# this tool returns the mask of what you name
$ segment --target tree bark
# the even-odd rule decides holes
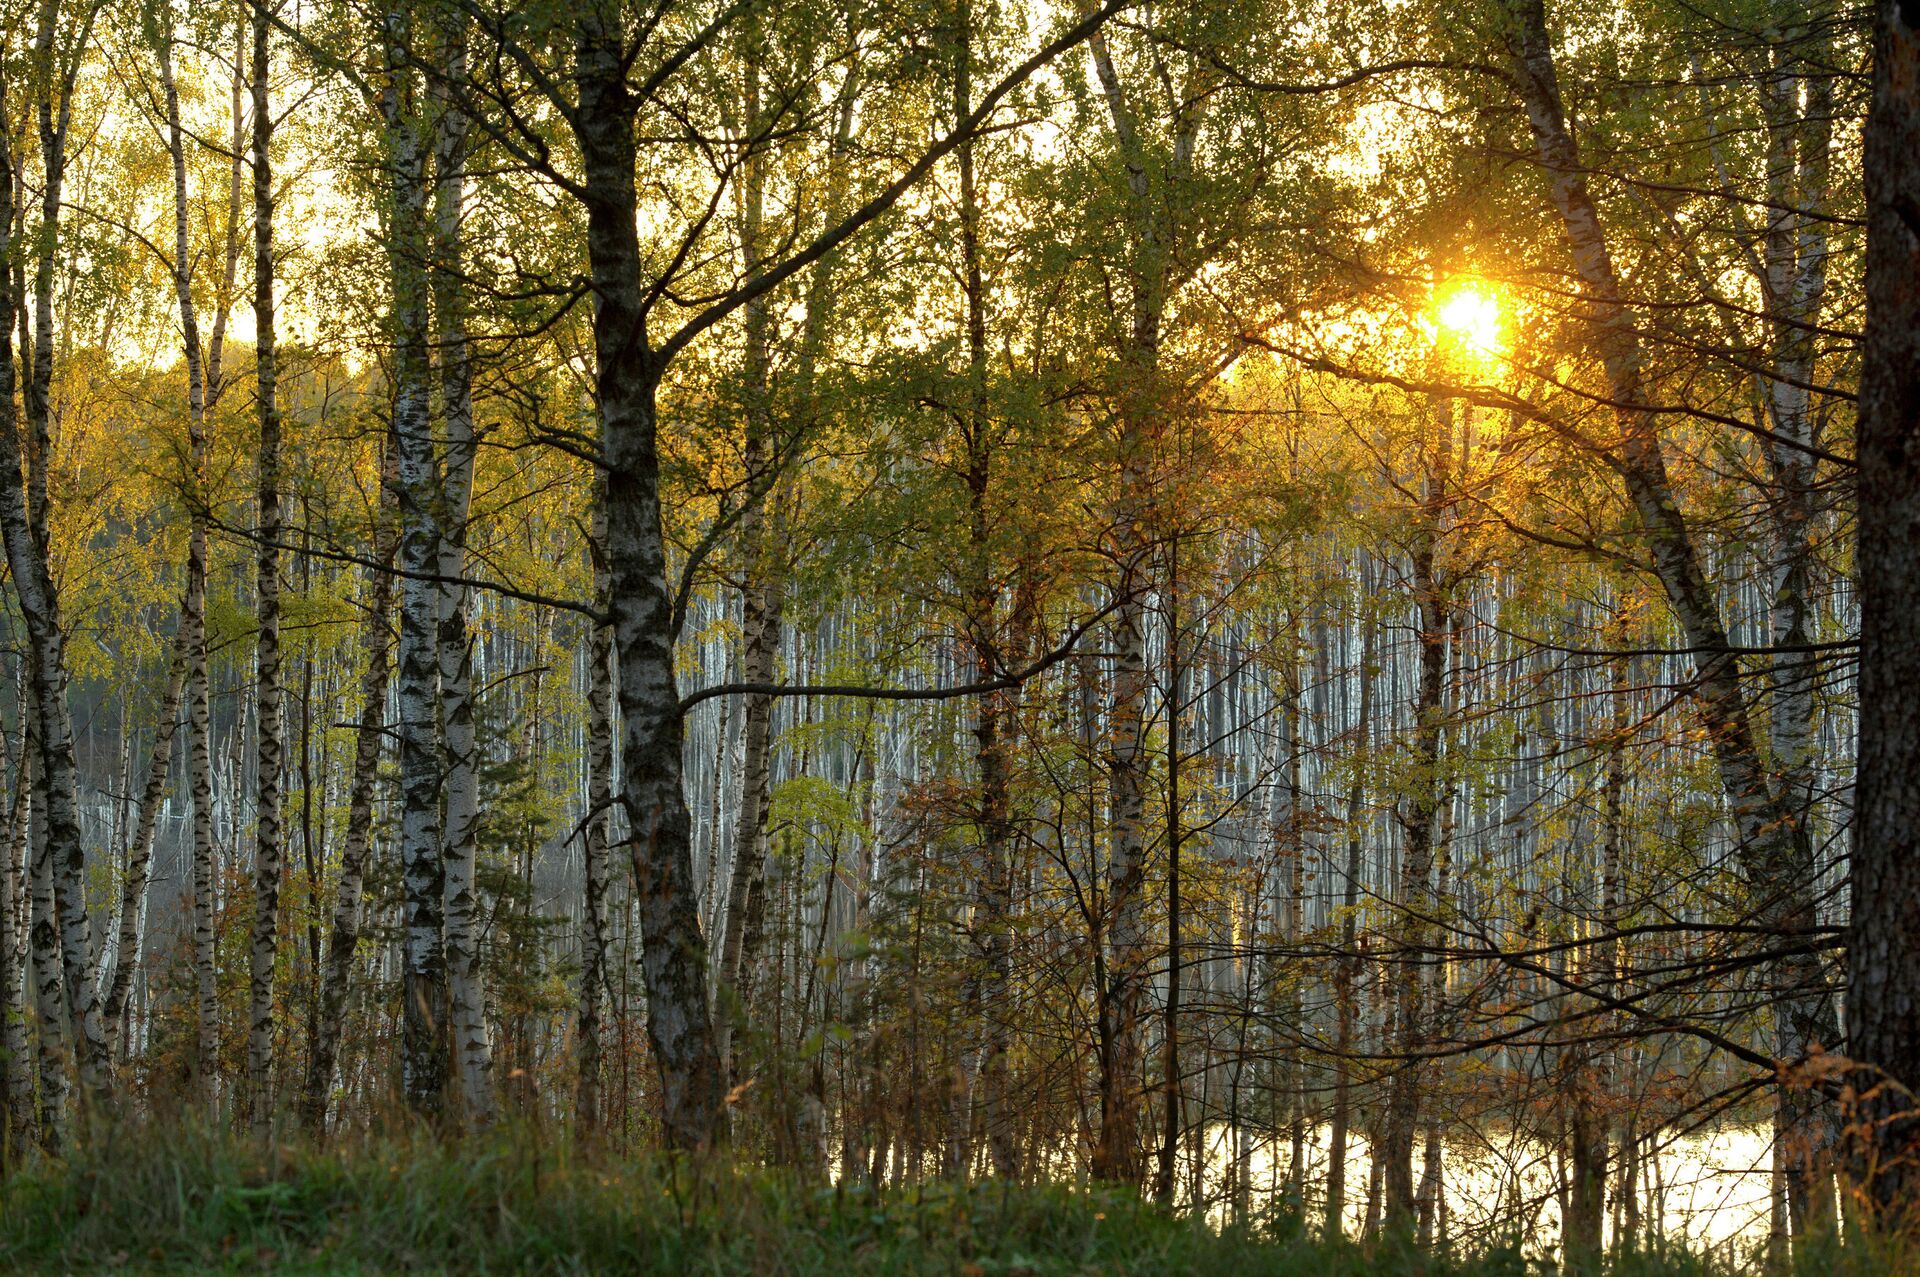
[[[40,1092],[39,1120],[41,1147],[52,1156],[62,1156],[69,1143],[69,1085],[65,1064],[65,1051],[70,1029],[62,986],[54,868],[46,821],[47,793],[42,752],[36,739],[28,759],[30,796],[26,816],[30,869],[30,944],[36,1015],[37,1074]]]
[[[584,0],[577,20],[575,133],[582,155],[594,313],[595,375],[607,471],[607,545],[623,727],[622,776],[648,1009],[648,1033],[660,1076],[663,1119],[669,1143],[698,1151],[723,1138],[724,1077],[718,1058],[706,986],[706,945],[700,931],[691,862],[690,822],[681,780],[683,720],[674,674],[672,602],[668,589],[659,490],[656,395],[663,368],[649,345],[637,230],[635,102],[627,82],[619,32],[606,0]]]
[[[850,870],[852,900],[850,926],[842,942],[839,1013],[848,1033],[842,1055],[842,1079],[840,1184],[847,1185],[864,1180],[877,1187],[880,1165],[875,1156],[874,1126],[878,1116],[876,1103],[881,1083],[878,1055],[870,1040],[872,991],[869,964],[871,952],[871,898],[876,846],[881,842],[874,757],[877,740],[862,749],[854,774],[862,805],[855,860]]]
[[[1347,1147],[1351,1117],[1352,1065],[1356,1017],[1356,990],[1361,960],[1357,946],[1358,909],[1363,848],[1363,819],[1369,757],[1376,635],[1376,625],[1371,616],[1363,616],[1358,680],[1359,691],[1354,723],[1355,753],[1345,812],[1346,836],[1340,924],[1341,948],[1333,976],[1336,1021],[1334,1059],[1335,1079],[1330,1125],[1324,1235],[1335,1240],[1343,1235],[1346,1204]],[[1364,602],[1373,596],[1372,558],[1362,555],[1359,567],[1359,596]]]
[[[271,1127],[274,1026],[274,976],[277,952],[279,896],[283,872],[282,783],[284,756],[280,638],[281,422],[277,398],[271,149],[273,124],[269,99],[269,0],[253,0],[251,70],[256,342],[256,388],[259,429],[256,484],[258,523],[256,590],[258,625],[256,664],[257,766],[254,903],[249,969],[249,1110],[253,1132],[263,1136]]]
[[[28,1042],[25,988],[32,978],[33,956],[28,946],[35,938],[30,884],[34,851],[29,826],[32,803],[33,752],[37,743],[30,692],[23,677],[17,698],[20,734],[18,751],[9,768],[13,792],[5,850],[4,880],[0,882],[0,981],[0,1048],[6,1052],[5,1075],[9,1119],[7,1130],[23,1150],[36,1124]],[[20,483],[15,402],[16,378],[12,338],[16,313],[23,300],[14,289],[15,272],[0,267],[0,435],[0,510],[5,508],[5,495]],[[5,130],[0,128],[0,260],[13,256],[15,219],[15,170]]]
[[[1436,406],[1437,444],[1425,458],[1424,490],[1414,521],[1408,559],[1417,627],[1418,659],[1412,755],[1408,769],[1411,795],[1397,810],[1405,845],[1398,904],[1402,912],[1398,1004],[1399,1062],[1389,1087],[1380,1156],[1383,1163],[1384,1221],[1387,1230],[1413,1236],[1417,1201],[1413,1157],[1424,1083],[1430,1075],[1424,1057],[1429,1047],[1434,1009],[1428,970],[1438,903],[1434,882],[1436,838],[1444,791],[1441,776],[1447,712],[1445,693],[1451,610],[1451,585],[1442,557],[1452,496],[1450,490],[1453,420],[1451,406],[1443,401]]]
[[[207,379],[193,293],[185,154],[178,93],[173,73],[171,12],[157,14],[153,38],[165,107],[174,199],[174,257],[172,265],[188,381],[188,471],[184,484],[189,523],[186,599],[181,621],[190,652],[187,677],[193,828],[194,965],[197,990],[197,1037],[194,1072],[200,1100],[211,1122],[218,1117],[219,1008],[215,966],[215,861],[207,635],[206,631],[208,499],[204,478],[209,445],[206,426]]]
[[[1107,1023],[1100,1063],[1100,1129],[1091,1167],[1096,1179],[1138,1184],[1142,1174],[1139,1144],[1140,1014],[1148,948],[1142,895],[1146,865],[1145,800],[1150,763],[1147,747],[1146,593],[1151,583],[1151,449],[1158,407],[1155,383],[1166,288],[1164,220],[1156,207],[1134,115],[1103,33],[1095,32],[1087,44],[1108,110],[1115,146],[1128,174],[1129,209],[1139,241],[1131,274],[1131,320],[1122,360],[1118,486],[1113,511],[1120,597],[1112,625],[1114,660],[1106,757],[1109,783],[1109,846],[1105,1007]]]
[[[1431,546],[1413,551],[1414,577],[1420,615],[1420,650],[1413,771],[1416,793],[1399,814],[1404,838],[1404,864],[1397,902],[1402,912],[1398,1003],[1399,1057],[1386,1102],[1382,1147],[1385,1228],[1412,1234],[1417,1190],[1413,1173],[1413,1153],[1418,1124],[1430,1012],[1425,965],[1432,943],[1435,802],[1433,796],[1439,754],[1445,657],[1444,622],[1432,574]]]
[[[745,425],[743,455],[748,505],[740,518],[742,631],[741,678],[747,683],[771,684],[776,672],[784,596],[773,537],[777,520],[769,517],[770,483],[777,465],[769,400],[770,326],[767,297],[762,297],[744,307],[745,350],[741,373]],[[765,827],[770,796],[772,696],[755,691],[742,696],[741,778],[726,910],[722,923],[720,975],[715,1008],[716,1049],[731,1086],[737,1083],[739,1068],[734,1049],[735,1029],[746,1018],[750,984],[760,938],[757,934],[769,851]],[[762,268],[766,159],[759,153],[765,142],[754,135],[760,126],[758,50],[747,51],[742,122],[750,153],[743,162],[740,243],[747,278]]]
[[[1166,621],[1165,690],[1167,778],[1165,792],[1165,811],[1167,850],[1167,982],[1162,1019],[1162,1102],[1164,1129],[1158,1152],[1154,1195],[1160,1206],[1171,1206],[1176,1186],[1176,1159],[1184,1122],[1179,1030],[1183,982],[1181,868],[1181,751],[1180,720],[1184,699],[1184,667],[1181,660],[1180,580],[1178,559],[1179,537],[1175,535],[1168,541],[1168,565],[1163,594]],[[1291,704],[1281,712],[1291,721]]]
[[[86,860],[79,815],[77,768],[68,691],[68,669],[56,587],[50,571],[47,487],[52,445],[50,399],[53,359],[53,273],[58,243],[75,59],[58,67],[54,46],[58,0],[43,0],[32,53],[42,88],[37,107],[43,166],[42,220],[36,269],[32,370],[23,395],[30,444],[23,484],[16,498],[20,460],[11,396],[0,418],[0,432],[8,436],[0,451],[0,528],[27,632],[29,673],[34,686],[45,802],[42,806],[58,916],[59,952],[79,1080],[86,1101],[103,1105],[109,1098],[109,1059],[90,970],[91,924],[85,897]],[[90,33],[93,10],[89,10],[78,38],[83,46]]]
[[[1597,1040],[1576,1044],[1570,1071],[1573,1092],[1569,1099],[1569,1136],[1572,1183],[1564,1236],[1568,1262],[1580,1270],[1596,1270],[1603,1254],[1610,1147],[1608,1100],[1613,1087],[1612,1046],[1605,1038],[1616,1017],[1605,1011],[1584,1022],[1581,1033]],[[1607,735],[1602,798],[1604,818],[1599,909],[1591,924],[1599,935],[1581,969],[1581,980],[1603,998],[1618,998],[1618,962],[1624,840],[1625,748],[1629,734],[1628,673],[1625,657],[1609,661],[1611,720]]]
[[[978,958],[982,981],[979,1062],[980,1101],[990,1166],[997,1177],[1012,1178],[1020,1173],[1014,1123],[1014,1101],[1009,1089],[1010,1018],[1012,1014],[1013,854],[1015,827],[1012,802],[1009,742],[1013,693],[997,692],[979,697],[973,727],[979,786],[978,811],[981,845],[980,873],[974,885]],[[979,652],[997,652],[999,642],[989,637],[994,612],[975,609],[974,636]],[[1016,644],[1028,618],[1031,599],[1022,591],[1015,601],[1012,622]],[[1004,657],[980,668],[1005,667]]]
[[[1767,131],[1767,213],[1762,291],[1768,318],[1773,376],[1767,383],[1772,539],[1770,622],[1777,653],[1769,660],[1768,741],[1780,805],[1798,827],[1794,839],[1805,846],[1808,866],[1814,870],[1811,823],[1817,798],[1816,695],[1820,662],[1811,650],[1815,559],[1812,540],[1818,494],[1816,463],[1808,448],[1816,441],[1813,396],[1818,330],[1826,288],[1828,195],[1833,104],[1830,16],[1806,9],[1803,29],[1773,31],[1770,69],[1763,82],[1763,114]],[[1835,1209],[1825,1168],[1812,1165],[1830,1136],[1805,1095],[1790,1088],[1779,1096],[1787,1133],[1789,1222],[1792,1235],[1831,1229]],[[1808,98],[1804,111],[1798,102],[1803,84]]]
[[[604,1120],[601,1105],[602,1034],[601,1001],[607,983],[606,958],[609,935],[606,908],[613,772],[613,715],[616,673],[613,666],[612,633],[596,617],[588,623],[588,810],[585,829],[582,961],[579,1012],[579,1075],[576,1096],[576,1121],[584,1131],[596,1132]],[[609,607],[610,585],[605,549],[607,527],[604,475],[596,470],[589,552],[592,558],[595,607],[603,612]]]
[[[1150,155],[1135,97],[1123,82],[1103,31],[1096,26],[1086,37],[1117,159],[1125,171],[1127,229],[1130,236],[1124,275],[1128,292],[1127,326],[1118,355],[1116,398],[1118,475],[1110,512],[1118,598],[1112,627],[1114,658],[1106,752],[1110,804],[1105,1013],[1108,1022],[1101,1058],[1101,1128],[1092,1162],[1098,1178],[1137,1183],[1142,1177],[1139,1137],[1141,1003],[1144,997],[1148,952],[1143,893],[1147,860],[1146,797],[1151,764],[1148,737],[1147,594],[1152,586],[1158,499],[1154,462],[1165,424],[1167,386],[1160,367],[1163,326],[1177,275],[1176,243],[1185,231],[1182,204],[1194,173],[1194,153],[1210,95],[1205,89],[1211,73],[1198,55],[1190,55],[1187,80],[1176,91],[1166,78],[1166,159]]]
[[[430,414],[428,316],[427,158],[412,60],[415,35],[411,4],[394,3],[380,14],[386,76],[380,94],[388,191],[387,260],[391,292],[393,416],[400,494],[399,566],[401,602],[397,679],[399,748],[402,797],[400,848],[404,893],[402,1091],[414,1114],[438,1122],[444,1115],[447,1065],[448,991],[443,929],[446,884],[440,801],[442,780],[438,748],[439,612],[439,476]]]
[[[445,942],[451,1028],[463,1106],[468,1120],[484,1126],[493,1116],[492,1064],[481,967],[480,904],[475,881],[479,816],[478,763],[472,689],[472,640],[467,629],[471,592],[463,585],[475,456],[471,348],[468,340],[463,225],[470,122],[461,103],[466,77],[466,36],[463,19],[457,19],[446,53],[435,154],[434,286],[446,444],[438,548],[439,573],[438,670],[446,761],[444,849],[445,867]]]
[[[1019,1172],[1007,1086],[1011,979],[1012,844],[1014,836],[1008,732],[1012,695],[996,691],[976,698],[972,723],[977,781],[978,862],[973,877],[974,916],[969,929],[969,973],[963,993],[963,1024],[978,1024],[978,1038],[963,1045],[959,1077],[955,1081],[951,1172],[962,1175],[970,1168],[973,1095],[976,1074],[990,1165],[996,1175],[1009,1179]],[[1004,593],[996,570],[993,495],[996,442],[988,405],[987,292],[983,262],[981,214],[974,145],[971,139],[956,148],[966,363],[965,407],[957,413],[965,454],[968,524],[966,609],[962,627],[977,682],[1002,676],[1008,665],[999,616]],[[972,113],[974,18],[969,0],[957,5],[953,116],[956,126]],[[1016,646],[1030,622],[1031,600],[1024,590],[1016,596],[1010,626]]]
[[[7,1111],[4,1134],[11,1157],[0,1159],[9,1169],[30,1147],[35,1127],[33,1083],[24,991],[28,976],[23,933],[30,929],[32,919],[23,905],[28,899],[25,884],[30,786],[26,735],[22,733],[17,751],[10,744],[12,738],[0,734],[0,750],[7,752],[7,774],[11,789],[4,844],[0,844],[0,1052],[5,1052],[0,1074]],[[0,272],[0,334],[10,333],[12,301],[5,272]],[[7,193],[0,189],[0,242],[8,235]],[[0,186],[7,182],[4,151],[0,149]],[[23,728],[28,720],[24,703],[19,706]],[[0,346],[11,347],[8,337],[0,336]]]
[[[1861,605],[1859,745],[1850,880],[1853,911],[1849,952],[1848,1054],[1859,1065],[1869,1125],[1864,1165],[1876,1169],[1866,1188],[1883,1224],[1910,1225],[1920,1178],[1920,895],[1920,285],[1920,5],[1913,0],[1880,0],[1876,8],[1872,97],[1865,132],[1864,166],[1867,208],[1866,316],[1858,426],[1858,595]]]
[[[1822,15],[1797,32],[1776,32],[1762,95],[1768,142],[1765,272],[1761,282],[1768,315],[1773,377],[1767,382],[1773,535],[1771,620],[1774,643],[1785,651],[1772,658],[1769,735],[1783,803],[1805,824],[1814,803],[1816,661],[1805,649],[1811,639],[1813,547],[1816,490],[1813,397],[1818,331],[1827,282],[1832,93],[1830,15]],[[1804,111],[1799,100],[1803,85],[1808,97]]]

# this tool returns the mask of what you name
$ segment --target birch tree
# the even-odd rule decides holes
[[[464,259],[467,173],[470,123],[458,99],[467,57],[465,20],[452,18],[444,38],[445,77],[454,92],[442,93],[434,145],[434,260],[433,289],[445,440],[444,471],[436,506],[438,594],[437,654],[442,732],[446,756],[444,849],[446,906],[445,935],[451,1029],[464,1109],[471,1122],[489,1122],[493,1107],[489,1040],[484,1015],[480,944],[481,908],[475,881],[479,793],[472,682],[472,640],[467,629],[471,594],[464,584],[476,446]]]
[[[678,327],[654,336],[653,309],[673,276],[649,278],[637,235],[636,118],[688,64],[712,52],[737,15],[732,9],[666,32],[644,23],[635,32],[623,5],[595,0],[541,38],[565,38],[572,51],[562,82],[548,79],[530,44],[489,16],[485,28],[557,109],[581,155],[578,180],[552,166],[543,136],[504,129],[495,135],[517,156],[583,206],[593,301],[594,377],[607,479],[607,545],[623,739],[621,802],[626,812],[648,1004],[648,1034],[662,1082],[665,1127],[671,1144],[707,1148],[719,1137],[723,1095],[707,979],[707,953],[695,904],[689,815],[682,783],[683,716],[674,663],[675,611],[661,521],[658,402],[660,383],[674,360],[707,330],[834,250],[889,210],[947,154],[990,119],[1007,93],[1082,41],[1120,4],[1115,0],[1045,43],[989,91],[966,120],[928,146],[838,222],[685,318]],[[684,263],[705,225],[698,220],[667,261]]]
[[[59,914],[59,958],[78,1074],[85,1098],[97,1104],[109,1099],[107,1045],[89,969],[92,927],[85,896],[86,857],[81,835],[66,648],[56,587],[49,565],[47,477],[52,436],[50,397],[54,357],[53,285],[75,77],[98,7],[86,8],[66,34],[68,48],[60,48],[60,12],[57,0],[42,0],[31,53],[37,96],[34,107],[39,132],[43,189],[34,281],[32,367],[22,395],[29,443],[18,503],[12,494],[18,458],[0,454],[0,526],[28,639],[28,665],[38,730],[38,765],[42,779],[46,847]],[[17,437],[9,427],[7,448],[18,454]]]
[[[413,60],[418,25],[412,5],[397,2],[381,11],[378,31],[383,60],[380,95],[388,219],[386,252],[391,298],[393,408],[400,528],[396,565],[401,599],[396,682],[402,797],[400,852],[405,888],[405,937],[403,947],[404,1097],[415,1113],[436,1120],[442,1115],[447,1062],[447,965],[443,934],[446,881],[440,801],[441,772],[438,749],[440,592],[438,588],[440,481],[430,413],[427,124]]]
[[[277,393],[272,165],[273,119],[270,108],[270,17],[265,0],[254,0],[251,19],[251,155],[253,210],[256,392],[259,427],[256,469],[257,550],[255,586],[259,621],[256,651],[257,777],[253,918],[249,967],[248,1111],[255,1134],[265,1134],[271,1126],[274,1031],[274,986],[284,849],[281,794],[284,760],[280,634],[281,424]]]
[[[1509,12],[1512,74],[1582,288],[1581,304],[1618,418],[1620,437],[1608,446],[1637,516],[1658,577],[1690,647],[1694,668],[1691,696],[1710,741],[1737,834],[1743,872],[1755,899],[1756,920],[1776,930],[1785,945],[1816,925],[1811,850],[1804,823],[1769,776],[1732,645],[1685,515],[1675,497],[1659,427],[1642,373],[1642,348],[1633,311],[1616,275],[1605,232],[1565,116],[1544,8],[1540,0],[1517,0]],[[1780,957],[1775,968],[1782,991],[1775,1005],[1776,1054],[1783,1061],[1804,1061],[1812,1048],[1839,1041],[1836,1012],[1819,958],[1803,952]],[[1796,1110],[1788,1127],[1813,1129],[1814,1115]],[[1814,1189],[1803,1178],[1793,1196],[1804,1204]],[[1782,1102],[1797,1106],[1801,1101],[1789,1093]]]

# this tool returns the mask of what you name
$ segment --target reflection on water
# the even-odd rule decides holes
[[[1758,1250],[1768,1237],[1771,1201],[1771,1129],[1729,1126],[1642,1144],[1634,1185],[1642,1238],[1661,1238],[1744,1258]],[[1435,1219],[1435,1236],[1475,1244],[1519,1236],[1531,1254],[1546,1254],[1559,1248],[1564,1165],[1558,1151],[1514,1127],[1470,1129],[1454,1124],[1447,1132],[1442,1160],[1442,1193]],[[1235,1151],[1231,1130],[1223,1125],[1209,1128],[1203,1197],[1222,1221],[1231,1209]],[[1242,1148],[1253,1201],[1272,1200],[1287,1192],[1289,1145],[1283,1140]],[[1365,1222],[1371,1174],[1370,1149],[1363,1133],[1354,1131],[1348,1139],[1346,1220],[1349,1234],[1359,1233]],[[1316,1222],[1324,1211],[1329,1128],[1321,1124],[1307,1132],[1303,1162],[1306,1209]],[[1609,1167],[1608,1226],[1610,1238],[1626,1215],[1620,1184],[1618,1144]],[[1424,1169],[1424,1139],[1414,1154],[1416,1182]]]

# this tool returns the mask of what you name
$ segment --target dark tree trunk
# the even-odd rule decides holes
[[[1424,1083],[1433,1077],[1423,1058],[1429,1047],[1437,991],[1427,966],[1436,936],[1433,920],[1440,906],[1434,882],[1438,826],[1443,804],[1450,801],[1441,777],[1447,710],[1445,693],[1452,606],[1443,549],[1449,510],[1453,417],[1450,405],[1442,401],[1436,412],[1438,445],[1428,457],[1423,496],[1409,554],[1419,650],[1411,773],[1412,797],[1397,811],[1405,843],[1399,905],[1402,910],[1398,1012],[1401,1059],[1391,1082],[1386,1106],[1382,1150],[1386,1228],[1412,1236],[1417,1204],[1413,1160]]]
[[[1879,0],[1875,31],[1873,93],[1865,134],[1864,166],[1867,204],[1866,320],[1858,428],[1858,594],[1861,601],[1860,706],[1855,838],[1851,862],[1852,915],[1848,1008],[1849,1056],[1869,1072],[1872,1157],[1879,1171],[1867,1186],[1873,1202],[1896,1223],[1908,1223],[1920,1185],[1920,1002],[1920,4],[1913,0]]]
[[[707,992],[707,951],[698,916],[691,860],[690,820],[681,780],[683,720],[674,672],[672,602],[667,585],[656,431],[656,394],[663,367],[649,346],[637,229],[635,104],[627,83],[619,29],[605,0],[587,0],[578,19],[576,136],[582,153],[590,270],[594,295],[594,344],[607,478],[607,549],[620,708],[623,715],[622,800],[628,815],[627,847],[633,865],[650,1041],[661,1078],[663,1118],[668,1139],[676,1148],[706,1149],[722,1136],[724,1086]]]
[[[279,897],[284,856],[281,793],[284,760],[280,636],[279,544],[282,534],[280,482],[281,422],[277,400],[271,151],[273,122],[269,102],[269,19],[264,0],[255,0],[252,17],[251,86],[253,113],[252,154],[254,217],[257,412],[259,420],[256,489],[258,532],[256,572],[257,636],[257,788],[254,880],[255,894],[249,969],[248,1107],[254,1132],[264,1135],[271,1121],[274,1024],[274,977],[278,932]]]

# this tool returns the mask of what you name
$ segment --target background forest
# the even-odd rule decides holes
[[[1686,1237],[1777,1259],[1905,1199],[1898,1087],[1914,1057],[1913,743],[1873,754],[1883,877],[1849,880],[1861,717],[1912,737],[1918,670],[1862,675],[1862,634],[1913,657],[1905,621],[1873,610],[1912,552],[1918,21],[1906,0],[1871,11],[1837,0],[1399,0],[819,0],[394,0],[0,0],[0,524],[10,569],[0,643],[0,1044],[8,1163],[69,1155],[129,1120],[327,1141],[420,1121],[444,1133],[522,1124],[613,1153],[712,1149],[842,1186],[982,1178],[1123,1184],[1222,1224],[1286,1214],[1312,1231],[1472,1252],[1511,1238],[1569,1261]],[[1882,403],[1881,480],[1854,461],[1869,401]],[[1876,250],[1889,283],[1879,384],[1869,315]]]

